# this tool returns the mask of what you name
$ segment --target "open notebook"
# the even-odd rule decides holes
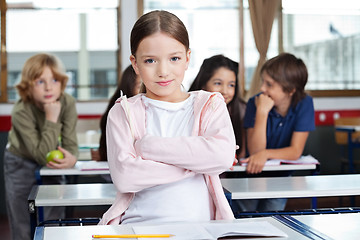
[[[242,222],[220,223],[208,223],[200,224],[202,223],[186,224],[173,224],[154,226],[133,226],[133,229],[136,234],[170,234],[175,235],[168,239],[175,240],[187,240],[192,239],[201,240],[216,239],[224,237],[286,237],[288,236],[282,231],[274,226],[270,223],[266,221],[247,222]],[[235,239],[237,238],[230,238]]]
[[[272,159],[268,160],[265,164],[265,166],[271,166],[283,164],[319,164],[319,161],[312,156],[310,155],[306,155],[308,156],[301,156],[298,160],[294,160],[276,159]],[[246,166],[247,164],[240,161],[240,165],[242,166]]]

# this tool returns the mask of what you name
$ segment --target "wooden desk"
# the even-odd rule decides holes
[[[261,178],[249,178],[227,179],[221,179],[222,186],[230,195],[230,199],[252,199],[275,198],[293,198],[316,197],[348,196],[360,195],[360,175],[356,174],[345,174],[343,175],[328,175],[306,176],[281,177]],[[313,208],[316,208],[316,202],[313,202]]]
[[[52,227],[37,227],[35,236],[33,240],[59,240],[66,239],[89,240],[93,234],[135,234],[131,226],[132,225],[119,225],[111,226],[74,226]],[[274,218],[270,217],[265,217],[263,218],[242,219],[238,219],[231,221],[211,221],[210,224],[215,225],[219,223],[254,223],[265,222],[269,223],[288,235],[288,237],[272,237],[271,239],[275,240],[294,239],[309,239],[302,234],[288,227],[284,224]],[[182,229],[186,237],[175,236],[170,238],[172,240],[184,239],[188,240],[195,239],[188,237],[189,232],[193,232],[200,223],[174,223],[178,229]],[[255,237],[250,238],[253,239],[268,239],[270,238]],[[157,225],[147,225],[149,226],[153,226],[157,227],[162,225]],[[196,240],[200,240],[197,237]]]

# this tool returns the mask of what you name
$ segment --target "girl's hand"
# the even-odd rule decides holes
[[[57,101],[50,103],[46,103],[44,104],[45,118],[50,121],[56,123],[60,114],[61,107],[61,103],[58,101]]]
[[[63,153],[64,157],[63,159],[54,158],[53,161],[48,162],[46,166],[50,168],[57,169],[72,168],[75,164],[77,160],[76,157],[66,150],[61,147],[58,147],[58,151],[59,150]]]
[[[248,163],[246,170],[247,173],[252,174],[257,174],[261,172],[262,172],[264,166],[267,160],[266,152],[264,151],[260,151],[255,154],[252,155],[244,160],[240,161],[243,163]]]
[[[273,107],[274,107],[274,103],[273,99],[268,96],[264,94],[259,94],[255,99],[255,104],[258,110],[264,113],[268,114]]]

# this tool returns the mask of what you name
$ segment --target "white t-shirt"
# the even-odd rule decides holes
[[[176,182],[155,186],[136,193],[134,198],[129,207],[122,217],[122,224],[147,223],[156,223],[186,221],[207,221],[212,219],[210,208],[210,196],[203,174],[196,174],[195,176]],[[165,137],[190,136],[193,128],[194,120],[194,112],[193,110],[194,96],[190,94],[186,100],[176,103],[165,102],[151,99],[144,96],[142,97],[146,110],[146,128],[147,134]]]

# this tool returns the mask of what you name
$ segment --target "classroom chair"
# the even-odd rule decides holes
[[[353,156],[353,150],[356,148],[360,148],[360,131],[355,128],[360,128],[360,117],[341,117],[334,120],[335,134],[335,138],[336,142],[341,148],[341,172],[344,173],[344,166],[348,165],[348,169],[349,173],[355,173],[355,166],[360,164],[360,160],[355,160]]]

